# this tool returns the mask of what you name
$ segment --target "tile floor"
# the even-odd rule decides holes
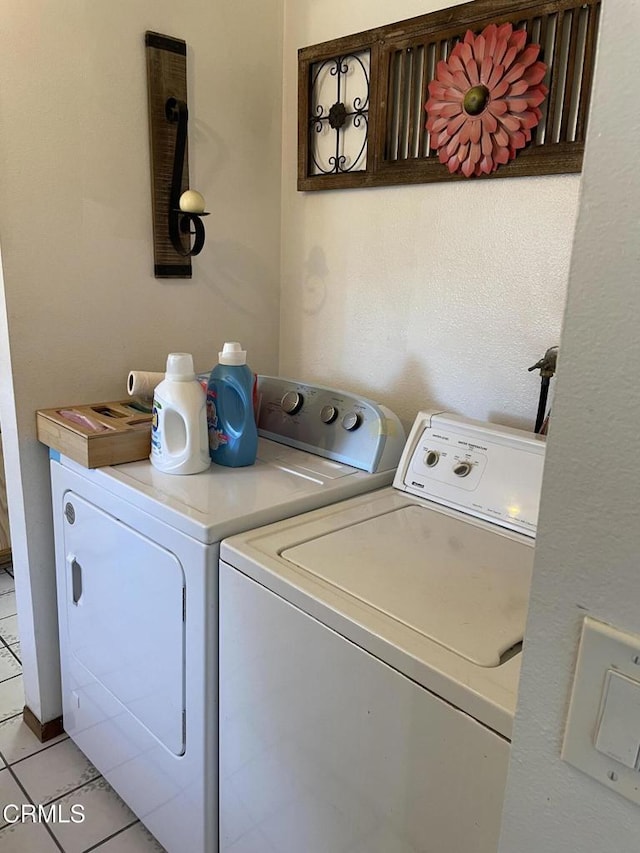
[[[160,853],[164,851],[87,759],[65,734],[42,745],[21,720],[24,701],[16,612],[14,582],[10,570],[0,570],[0,852],[5,853],[83,853],[94,850],[98,853]],[[23,804],[45,805],[45,815],[63,819],[55,822],[33,822],[28,816],[25,822],[13,822]],[[84,806],[84,822],[74,822],[83,811],[73,807]]]

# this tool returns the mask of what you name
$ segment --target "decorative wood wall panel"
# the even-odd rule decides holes
[[[166,120],[165,107],[167,99],[172,97],[187,102],[186,43],[182,40],[147,30],[145,34],[145,47],[146,51],[152,199],[154,250],[154,275],[158,278],[191,278],[192,271],[190,258],[178,254],[172,245],[169,234],[169,210],[177,125]],[[182,191],[188,189],[188,147],[187,143],[182,184]]]
[[[298,190],[310,190],[469,179],[459,174],[451,175],[438,156],[426,127],[425,104],[429,96],[428,83],[433,79],[438,61],[447,57],[469,29],[477,33],[490,23],[512,23],[514,28],[526,30],[528,42],[541,45],[540,57],[548,66],[544,82],[549,92],[540,108],[543,114],[530,143],[512,160],[484,178],[580,172],[582,165],[600,12],[600,0],[522,0],[478,0],[466,4],[299,50]],[[363,90],[359,65],[365,64],[369,73]]]

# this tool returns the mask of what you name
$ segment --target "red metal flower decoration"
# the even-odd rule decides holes
[[[447,165],[451,174],[460,171],[466,176],[488,174],[515,157],[531,138],[531,132],[538,124],[542,115],[539,107],[549,90],[542,83],[547,67],[543,61],[537,61],[541,45],[526,45],[527,33],[523,30],[513,31],[513,26],[507,22],[499,27],[494,24],[488,26],[477,36],[467,30],[464,40],[455,46],[447,60],[438,62],[434,78],[428,85],[430,97],[425,106],[428,117],[426,127],[432,135],[431,146],[437,150],[440,162]]]

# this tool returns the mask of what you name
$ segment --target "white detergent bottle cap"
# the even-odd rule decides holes
[[[166,379],[174,381],[191,381],[195,379],[195,374],[192,355],[189,353],[170,353],[167,358],[166,371]]]
[[[246,364],[246,351],[242,350],[240,342],[224,342],[223,351],[219,353],[219,363],[227,365],[242,365]]]

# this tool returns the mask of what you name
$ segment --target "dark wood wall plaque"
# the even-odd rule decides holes
[[[440,161],[427,132],[425,105],[438,61],[447,57],[469,29],[476,35],[491,23],[508,23],[527,32],[527,42],[541,45],[540,59],[548,65],[544,83],[549,92],[541,106],[542,116],[530,142],[509,162],[483,178],[554,174],[581,171],[594,65],[601,0],[477,0],[465,4],[299,50],[298,189],[303,191],[455,180],[476,180],[452,173]]]
[[[154,275],[159,278],[192,278],[191,258],[182,256],[174,248],[169,237],[169,206],[177,125],[168,121],[165,114],[165,102],[171,97],[187,102],[186,43],[182,40],[148,31],[145,36],[147,67],[148,101],[154,252]],[[182,181],[182,190],[188,189],[188,147],[187,143]]]

